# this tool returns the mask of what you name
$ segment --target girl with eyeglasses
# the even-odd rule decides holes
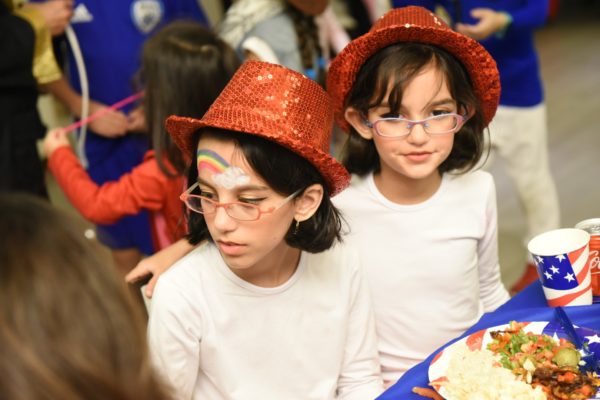
[[[383,391],[370,297],[355,253],[340,242],[341,217],[329,198],[346,187],[350,178],[346,170],[328,154],[333,117],[329,97],[319,85],[305,76],[281,66],[250,60],[241,67],[202,119],[171,116],[165,124],[174,141],[191,162],[188,180],[189,187],[181,196],[189,211],[189,243],[197,246],[163,275],[156,286],[151,307],[148,332],[151,354],[155,365],[182,399],[373,399]]]
[[[373,295],[383,377],[387,383],[395,382],[405,371],[426,358],[432,352],[473,325],[483,313],[493,310],[509,299],[508,293],[501,282],[497,250],[496,194],[492,176],[485,172],[472,170],[483,154],[483,131],[495,114],[500,91],[498,73],[493,59],[476,41],[455,32],[433,14],[421,7],[407,7],[390,11],[377,21],[370,32],[354,40],[336,57],[330,68],[327,88],[333,99],[336,121],[349,136],[342,154],[343,163],[353,175],[351,186],[334,200],[351,227],[348,240],[358,248]]]

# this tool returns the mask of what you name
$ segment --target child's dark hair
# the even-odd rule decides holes
[[[164,120],[171,115],[179,115],[188,117],[201,118],[228,82],[240,65],[240,61],[234,50],[212,32],[197,23],[189,21],[177,21],[167,25],[147,41],[143,49],[141,76],[145,89],[144,106],[146,112],[148,128],[157,161],[162,171],[168,176],[176,176],[184,173],[185,165],[180,152],[172,142],[164,127]],[[176,170],[169,169],[164,163],[164,156]]]
[[[341,241],[341,231],[342,221],[340,213],[331,201],[327,184],[322,176],[314,166],[301,156],[274,142],[256,136],[230,131],[209,128],[196,133],[198,140],[203,133],[220,136],[233,141],[242,152],[251,168],[266,181],[269,186],[277,193],[286,197],[300,189],[304,189],[313,184],[321,184],[324,189],[323,199],[315,214],[307,220],[300,223],[296,230],[296,224],[292,223],[285,237],[285,241],[289,246],[313,253],[321,252],[330,248],[336,240]],[[188,239],[191,244],[196,244],[204,240],[211,240],[203,214],[188,211],[189,234]],[[192,161],[188,175],[188,184],[192,185],[197,181],[198,173],[196,164]]]
[[[346,107],[352,106],[366,117],[368,110],[381,104],[385,97],[390,79],[394,82],[388,101],[391,110],[400,110],[402,101],[403,89],[424,67],[433,62],[443,74],[453,99],[457,102],[459,113],[471,112],[472,116],[455,135],[453,147],[449,156],[438,168],[440,173],[451,171],[463,173],[472,169],[481,158],[483,151],[483,132],[485,125],[480,105],[476,96],[469,76],[464,67],[453,55],[441,48],[426,44],[409,42],[394,44],[383,49],[374,55],[363,65],[349,94]],[[373,141],[364,139],[351,127],[350,134],[342,153],[342,162],[351,174],[365,175],[371,172],[380,172],[380,160]]]

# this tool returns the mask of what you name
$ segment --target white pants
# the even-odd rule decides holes
[[[526,216],[527,226],[527,237],[523,239],[526,244],[529,239],[537,234],[560,227],[560,212],[557,191],[549,168],[547,136],[546,107],[544,103],[533,107],[517,107],[499,106],[496,114],[489,127],[492,152],[498,155],[506,162],[508,174],[515,184]],[[490,157],[484,167],[490,166],[494,157]]]

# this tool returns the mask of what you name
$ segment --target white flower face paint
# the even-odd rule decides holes
[[[214,184],[229,190],[237,186],[245,185],[250,181],[250,177],[239,167],[232,166],[218,154],[210,150],[204,149],[199,149],[197,152],[197,162],[198,172],[202,169],[208,169],[213,172],[212,179]]]

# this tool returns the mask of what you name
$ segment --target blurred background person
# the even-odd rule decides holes
[[[260,60],[282,65],[299,72],[323,84],[325,71],[329,61],[331,37],[326,36],[333,34],[332,26],[338,23],[330,9],[326,14],[328,0],[307,1],[295,0],[236,0],[228,9],[219,30],[220,36],[234,48],[242,59]],[[343,36],[337,43],[337,47],[344,46],[349,40],[341,27],[336,25],[337,33]],[[325,13],[328,21],[319,23],[319,19],[323,20]]]
[[[157,28],[174,19],[188,18],[205,23],[206,20],[197,0],[74,0],[72,17],[70,23],[78,42],[86,72],[89,89],[89,114],[93,113],[107,106],[130,96],[134,93],[132,83],[134,75],[139,68],[140,54],[143,43]],[[142,162],[149,145],[147,135],[137,133],[144,131],[144,118],[142,108],[130,105],[121,110],[113,110],[90,123],[88,132],[80,156],[92,180],[99,185],[116,180]],[[153,246],[149,214],[143,210],[136,214],[124,217],[112,224],[98,224],[96,230],[98,239],[111,250],[115,264],[124,274],[137,264],[142,257],[153,252]],[[82,117],[82,88],[86,85],[75,60],[77,52],[69,46],[68,68],[70,81],[62,79],[49,86],[51,91],[76,117]]]
[[[83,228],[67,215],[52,207],[49,203],[26,194],[0,194],[0,259],[0,355],[0,399],[120,399],[124,400],[145,399],[165,400],[170,397],[151,368],[148,359],[145,329],[140,310],[128,295],[124,284],[112,267],[110,261],[101,257],[100,248],[83,236]]]
[[[60,34],[64,29],[72,13],[70,0],[56,0],[43,5],[27,4],[21,7],[15,7],[11,0],[0,0],[0,52],[3,56],[0,62],[0,191],[21,191],[31,193],[44,198],[48,197],[44,177],[44,169],[38,154],[36,141],[44,136],[45,129],[37,108],[39,87],[60,78],[61,72],[55,60],[52,48],[51,34]]]
[[[99,224],[110,224],[127,215],[135,214],[142,210],[148,210],[150,217],[154,252],[166,247],[181,238],[186,232],[186,224],[179,196],[185,186],[185,166],[182,155],[165,130],[164,123],[167,117],[174,114],[200,118],[220,93],[241,63],[233,49],[211,31],[196,22],[179,20],[168,24],[147,40],[143,47],[140,83],[144,90],[144,111],[148,135],[141,136],[150,142],[151,148],[146,153],[142,162],[116,180],[108,181],[100,185],[94,182],[77,158],[71,147],[66,133],[61,128],[49,131],[44,140],[43,149],[48,158],[48,168],[71,203],[81,215],[91,222]]]

